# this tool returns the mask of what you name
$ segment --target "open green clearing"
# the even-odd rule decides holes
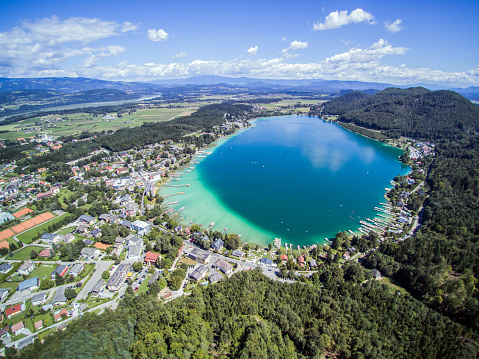
[[[37,277],[41,280],[45,278],[45,277],[49,277],[57,265],[54,263],[50,264],[45,264],[37,265],[37,267],[30,274],[28,278],[32,278]]]
[[[45,128],[46,121],[55,119],[61,117],[58,115],[53,115],[29,119],[0,127],[1,130],[5,130],[10,132],[0,134],[0,139],[12,139],[34,137],[37,135],[42,135],[45,131],[48,135],[59,136],[76,135],[86,131],[94,132],[109,131],[127,127],[133,127],[140,126],[144,123],[149,122],[165,121],[177,116],[190,114],[197,110],[189,104],[186,108],[168,108],[164,107],[151,109],[141,109],[130,114],[124,112],[121,118],[116,118],[116,112],[107,114],[115,117],[110,120],[105,120],[100,116],[93,117],[92,114],[81,112],[61,116],[68,120],[51,123],[51,127]],[[34,126],[40,122],[43,126]]]
[[[44,249],[44,247],[36,246],[27,246],[29,247],[25,247],[14,253],[12,257],[10,257],[10,259],[17,260],[27,260],[31,259],[30,256],[31,251],[34,250],[38,252],[39,252]]]

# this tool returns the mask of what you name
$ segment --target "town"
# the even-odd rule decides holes
[[[99,313],[115,308],[127,291],[134,296],[146,292],[156,295],[160,301],[167,302],[184,295],[189,295],[195,286],[212,284],[238,272],[260,268],[269,279],[291,283],[312,277],[323,263],[358,261],[385,241],[401,241],[412,235],[421,223],[422,204],[428,192],[424,182],[426,171],[434,156],[434,144],[420,142],[407,138],[392,140],[390,144],[406,150],[402,159],[413,171],[403,178],[395,178],[375,219],[364,221],[348,232],[341,232],[324,245],[312,245],[294,248],[278,238],[266,247],[243,241],[237,234],[216,230],[213,221],[207,228],[195,223],[184,225],[180,211],[175,211],[170,205],[176,202],[169,197],[161,197],[157,192],[160,186],[173,186],[181,170],[191,171],[197,160],[207,156],[209,146],[217,140],[249,126],[247,119],[264,114],[265,106],[255,106],[252,113],[238,117],[225,115],[227,123],[213,128],[213,132],[201,132],[190,134],[185,137],[203,140],[178,143],[167,140],[137,149],[115,152],[106,149],[94,150],[86,156],[70,162],[60,169],[42,167],[31,173],[18,167],[15,160],[0,167],[0,199],[2,206],[0,233],[1,272],[0,293],[2,317],[0,336],[4,346],[20,349],[37,340],[41,340],[55,330],[61,330],[72,320],[87,312]],[[47,156],[63,147],[65,139],[47,135],[40,126],[35,137],[18,138],[17,142],[37,144],[25,156]],[[373,269],[371,276],[380,280],[382,273]],[[91,141],[95,136],[69,141]],[[175,195],[182,196],[182,188]],[[283,109],[275,115],[285,114]]]

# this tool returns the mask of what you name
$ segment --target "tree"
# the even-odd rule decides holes
[[[106,270],[106,272],[105,270],[102,274],[102,279],[107,280],[110,278],[110,272]]]
[[[135,262],[134,264],[133,262],[133,267],[134,271],[138,272],[141,271],[142,267],[143,269],[143,264],[140,262]]]
[[[241,246],[242,242],[239,236],[240,235],[238,235],[234,233],[230,233],[225,235],[225,247],[229,250],[233,250],[237,249]]]
[[[64,293],[65,297],[69,300],[70,300],[76,297],[77,294],[75,290],[70,288],[66,288]]]
[[[34,250],[33,249],[30,253],[30,258],[32,259],[36,259],[38,256],[38,252],[37,252]]]
[[[40,290],[46,290],[51,288],[55,286],[55,282],[49,278],[45,278],[47,279],[43,279],[40,284]]]
[[[59,286],[64,284],[65,282],[65,278],[62,277],[62,276],[57,273],[55,273],[55,285]]]

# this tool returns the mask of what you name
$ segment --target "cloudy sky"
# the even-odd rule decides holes
[[[380,1],[256,0],[226,1],[100,0],[90,1],[24,0],[0,2],[0,77],[32,77],[79,76],[110,80],[143,81],[204,75],[243,76],[258,78],[324,79],[386,82],[400,85],[422,83],[467,87],[479,85],[479,20],[479,0],[436,1],[424,0]]]

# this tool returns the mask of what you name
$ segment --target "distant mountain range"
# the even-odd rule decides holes
[[[446,89],[457,92],[472,100],[479,100],[479,87],[456,88],[427,84],[413,84],[405,86],[399,86],[389,83],[309,79],[290,80],[282,79],[260,79],[245,77],[205,76],[195,76],[186,78],[167,80],[158,80],[147,82],[108,81],[81,77],[75,78],[68,77],[42,78],[0,78],[0,92],[7,92],[19,90],[44,90],[57,91],[69,93],[101,89],[119,90],[142,95],[148,95],[160,93],[171,93],[172,89],[180,88],[186,90],[201,87],[213,87],[224,86],[228,88],[244,89],[250,92],[271,92],[276,93],[284,91],[331,94],[336,94],[348,90],[376,92],[392,87],[407,88],[421,86],[431,90]]]

